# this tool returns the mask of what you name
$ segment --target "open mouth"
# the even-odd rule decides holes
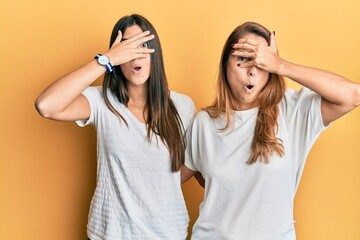
[[[141,67],[139,66],[137,66],[132,69],[137,72],[141,70]]]
[[[245,86],[247,87],[246,88],[249,90],[253,89],[254,87],[254,85],[250,84]]]

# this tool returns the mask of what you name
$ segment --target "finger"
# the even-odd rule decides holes
[[[146,54],[138,53],[140,54],[135,54],[134,60],[135,59],[142,58],[146,58],[150,55]]]
[[[114,42],[115,43],[121,42],[122,36],[122,32],[119,30],[118,29],[118,34]]]
[[[253,60],[245,62],[241,62],[241,64],[236,65],[241,68],[246,68],[254,66],[256,66],[256,62]]]
[[[251,59],[256,57],[256,54],[252,52],[240,50],[234,50],[232,53],[233,55],[246,58],[251,58]]]
[[[149,35],[150,33],[151,32],[147,30],[147,31],[142,32],[137,34],[133,36],[128,39],[126,39],[127,41],[132,42],[137,41],[137,40]]]
[[[257,49],[257,45],[254,45],[247,42],[243,42],[245,43],[237,43],[233,45],[233,48],[239,50],[254,51]]]
[[[128,53],[130,57],[129,60],[130,62],[132,59],[141,58],[145,58],[149,56],[149,54],[151,54],[155,52],[155,50],[154,49],[140,48],[134,48],[136,49],[132,49],[131,52]]]
[[[155,52],[155,49],[151,49],[144,47],[140,48],[136,48],[135,51],[136,54],[149,54]]]
[[[154,39],[155,36],[152,34],[145,37],[141,37],[143,38],[137,39],[137,40],[132,42],[132,45],[136,46],[136,47],[143,43],[151,40]]]
[[[257,45],[260,43],[254,39],[245,37],[246,38],[240,38],[237,43],[239,44],[246,43],[252,45]]]

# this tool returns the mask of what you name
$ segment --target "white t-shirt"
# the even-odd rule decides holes
[[[88,121],[77,121],[78,126],[94,125],[97,133],[97,186],[91,203],[87,230],[89,238],[93,240],[145,239],[152,240],[183,240],[187,237],[188,215],[181,189],[180,172],[171,173],[171,163],[168,150],[161,140],[157,141],[153,134],[150,143],[147,137],[146,125],[142,123],[122,104],[116,98],[112,93],[108,91],[109,100],[118,112],[126,119],[129,127],[107,108],[104,101],[101,87],[88,87],[83,93],[90,103],[91,113]],[[193,101],[187,96],[173,92],[170,93],[172,98],[186,130],[190,124],[196,111]]]
[[[206,182],[204,200],[200,206],[200,214],[193,228],[192,240],[292,240],[296,239],[293,221],[293,202],[306,159],[312,145],[324,128],[320,109],[321,97],[308,89],[303,88],[299,91],[287,90],[284,99],[279,105],[280,110],[278,121],[279,126],[277,136],[282,139],[285,150],[285,155],[282,159],[276,155],[272,156],[269,164],[258,162],[251,165],[246,164],[249,157],[258,110],[257,108],[243,111],[236,111],[234,115],[234,127],[232,131],[222,132],[218,130],[225,126],[225,117],[213,119],[204,111],[197,114],[192,127],[188,134],[188,140],[186,166],[192,170],[201,172]]]

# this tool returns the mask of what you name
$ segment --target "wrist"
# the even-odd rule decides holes
[[[113,71],[113,67],[108,56],[100,54],[98,54],[93,58],[97,60],[98,64],[104,67],[105,67],[106,71],[106,73],[111,73]]]
[[[275,69],[274,73],[275,73],[282,76],[286,73],[285,72],[287,62],[284,60],[280,58],[279,57],[278,61],[275,66],[276,66]]]

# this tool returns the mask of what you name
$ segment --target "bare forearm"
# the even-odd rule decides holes
[[[289,78],[302,85],[316,92],[328,101],[334,104],[339,105],[352,105],[357,106],[360,102],[360,85],[352,82],[343,77],[333,73],[326,71],[314,68],[307,67],[292,63],[285,60],[281,60],[279,66],[277,73],[285,77]]]
[[[243,67],[250,67],[255,66],[258,68],[268,72],[273,73],[289,78],[302,85],[316,92],[322,97],[321,106],[321,112],[324,125],[327,125],[331,122],[339,118],[353,109],[360,104],[360,84],[352,82],[341,76],[330,72],[314,68],[302,66],[285,60],[279,57],[274,34],[272,33],[270,37],[270,45],[260,43],[252,39],[244,38],[239,40],[233,47],[238,50],[233,52],[233,55],[251,59],[250,60],[240,65]]]
[[[99,66],[95,59],[72,72],[62,77],[53,83],[49,86],[40,94],[36,100],[35,104],[40,114],[44,116],[63,111],[82,93],[82,91],[92,83],[105,72],[105,67]]]

